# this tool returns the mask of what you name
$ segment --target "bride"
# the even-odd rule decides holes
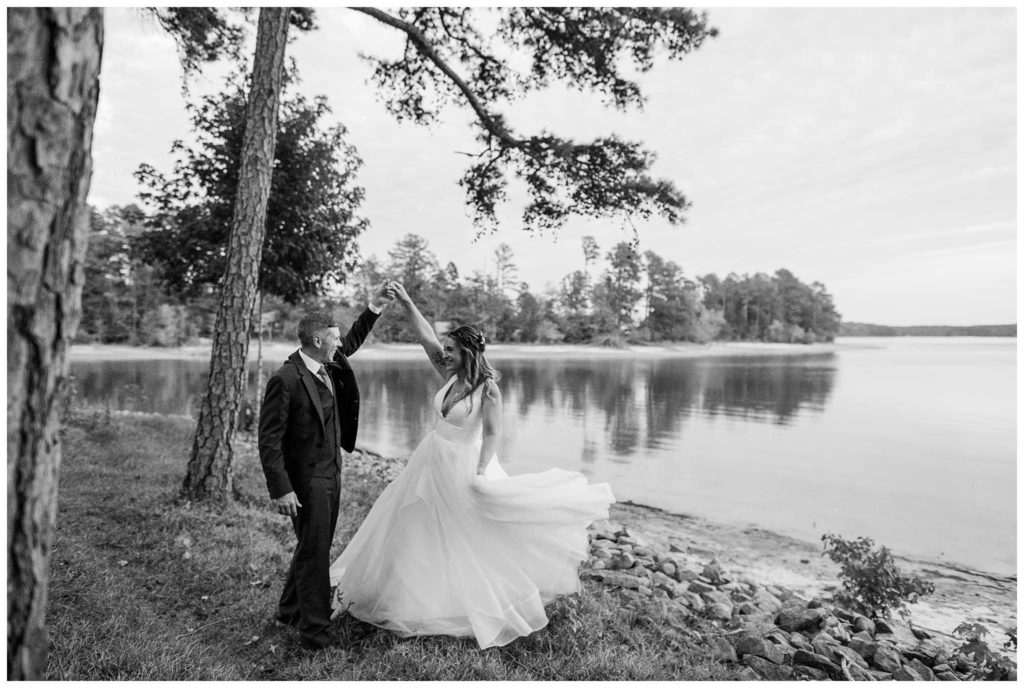
[[[452,330],[441,344],[402,286],[391,282],[391,290],[403,308],[436,372],[445,381],[433,399],[437,423],[413,452],[403,472],[382,492],[353,538],[330,570],[335,617],[344,612],[404,636],[425,635],[473,636],[481,648],[499,646],[543,628],[547,623],[544,605],[559,595],[579,591],[578,566],[588,553],[587,527],[594,520],[607,517],[613,496],[607,484],[589,485],[583,475],[559,469],[508,477],[494,456],[501,433],[502,403],[497,374],[484,357],[485,337],[473,327],[465,326]]]

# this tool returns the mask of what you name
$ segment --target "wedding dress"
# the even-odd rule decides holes
[[[595,519],[606,518],[614,498],[608,484],[591,484],[579,473],[558,469],[509,477],[493,456],[482,478],[475,473],[482,440],[483,386],[443,415],[442,402],[454,376],[435,395],[436,424],[413,452],[405,469],[382,493],[345,550],[330,568],[336,616],[345,611],[360,619],[406,636],[421,635],[474,636],[481,648],[503,645],[546,626],[544,606],[558,595],[579,591],[578,566],[588,555],[587,526]]]

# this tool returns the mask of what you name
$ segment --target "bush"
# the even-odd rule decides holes
[[[967,662],[970,667],[971,680],[1016,680],[1016,664],[1005,656],[992,650],[984,639],[989,632],[985,626],[975,623],[963,622],[952,632],[962,640],[962,644],[955,652]],[[1016,651],[1016,628],[1007,633],[1009,640],[1003,646]]]
[[[826,555],[841,567],[840,577],[844,590],[837,595],[837,601],[847,604],[870,617],[889,617],[893,610],[905,617],[909,614],[905,605],[916,603],[920,597],[934,593],[934,584],[916,577],[907,578],[900,573],[889,550],[884,545],[875,550],[873,539],[862,537],[849,542],[838,535],[826,534],[822,536]]]

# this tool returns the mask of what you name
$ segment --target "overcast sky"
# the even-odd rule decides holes
[[[648,100],[643,112],[604,109],[599,98],[558,89],[532,96],[505,109],[512,126],[524,134],[545,129],[581,140],[614,133],[643,143],[658,156],[653,175],[673,180],[694,204],[684,225],[673,227],[659,219],[637,224],[641,246],[681,265],[687,275],[768,272],[786,267],[804,282],[824,282],[845,320],[889,325],[1016,323],[1016,17],[1014,8],[710,9],[710,20],[722,33],[681,62],[661,62],[640,80]],[[573,219],[557,236],[534,236],[520,229],[524,194],[514,193],[499,233],[477,241],[457,183],[468,159],[459,151],[477,151],[466,112],[455,106],[431,129],[393,122],[367,81],[371,69],[358,53],[391,54],[402,45],[397,32],[345,8],[317,8],[319,30],[295,39],[287,52],[298,61],[304,93],[325,95],[365,163],[358,180],[367,192],[362,211],[372,225],[359,241],[362,255],[384,258],[397,239],[410,232],[425,236],[442,264],[452,259],[463,273],[493,269],[493,252],[500,242],[512,246],[521,278],[537,293],[583,265],[580,237],[593,234],[604,251],[631,236],[618,220]],[[97,207],[134,202],[137,187],[131,174],[142,161],[170,171],[172,140],[190,136],[180,89],[180,70],[172,41],[135,10],[108,9],[90,200]],[[214,77],[197,83],[199,91],[221,86]]]

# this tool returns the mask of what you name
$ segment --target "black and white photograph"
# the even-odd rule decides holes
[[[9,681],[1017,681],[1018,8],[1014,6],[788,6],[41,7],[7,5],[7,632]]]

